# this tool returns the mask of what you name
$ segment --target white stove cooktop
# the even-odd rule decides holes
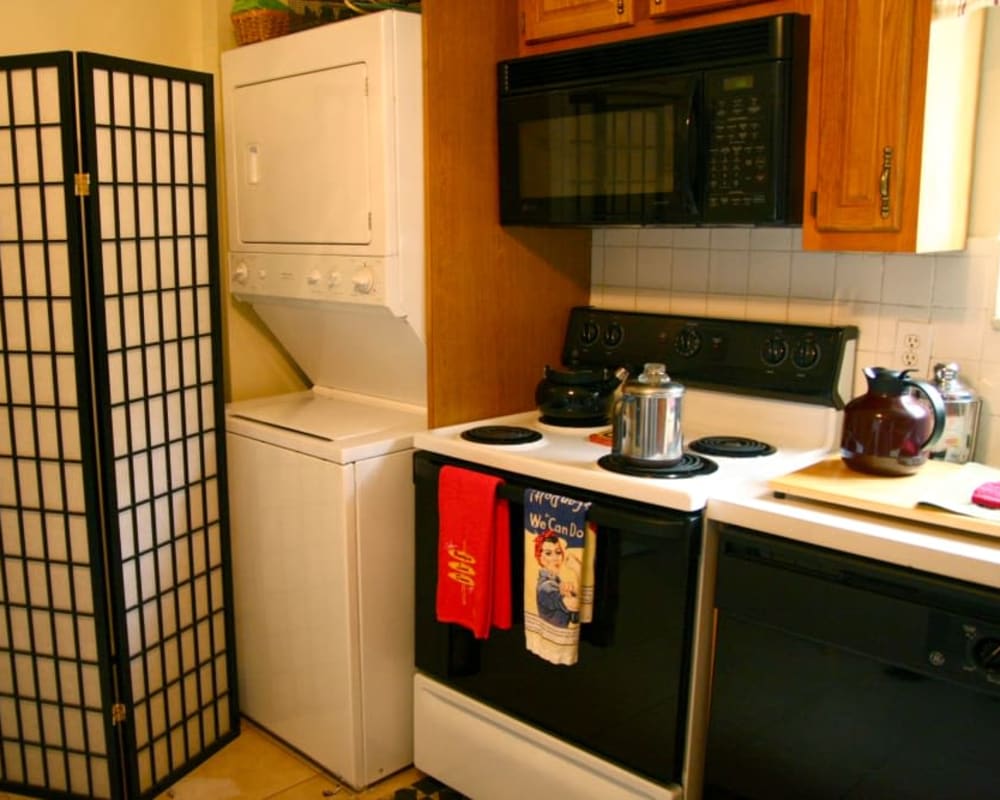
[[[782,475],[818,461],[838,445],[842,413],[828,407],[731,395],[701,390],[688,390],[683,400],[682,425],[685,446],[703,436],[739,436],[760,440],[776,448],[774,454],[754,457],[708,456],[719,468],[710,474],[681,478],[641,477],[609,471],[598,464],[598,459],[611,452],[610,444],[594,441],[592,437],[611,428],[566,428],[540,423],[538,410],[419,432],[414,437],[414,447],[480,465],[516,473],[527,479],[534,478],[682,511],[703,510],[710,497],[726,497],[742,486]],[[495,445],[468,441],[460,436],[464,430],[487,425],[526,427],[543,434],[540,440],[518,445]]]

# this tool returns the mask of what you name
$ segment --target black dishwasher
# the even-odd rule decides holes
[[[705,772],[705,798],[897,800],[1000,798],[1000,591],[728,526],[721,529],[716,598],[716,634]]]

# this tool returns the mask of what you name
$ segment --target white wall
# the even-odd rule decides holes
[[[984,401],[976,459],[1000,466],[1000,332],[992,324],[1000,247],[1000,147],[1000,106],[994,98],[1000,97],[1000,9],[988,13],[980,97],[969,244],[963,252],[919,256],[871,253],[822,253],[802,251],[800,229],[695,229],[610,229],[595,231],[592,250],[592,303],[605,307],[672,313],[809,323],[858,325],[860,334],[855,394],[865,390],[860,368],[871,364],[901,368],[894,358],[899,321],[930,323],[932,338],[929,366],[939,361],[955,361]]]
[[[220,52],[236,46],[228,14],[233,0],[0,0],[0,56],[62,50],[92,52],[218,74]],[[225,290],[223,308],[226,358],[227,398],[238,399],[301,389],[301,376],[250,307],[231,300]],[[220,196],[221,251],[225,252],[224,186],[220,177],[218,189]],[[221,142],[221,120],[217,115],[216,126]],[[217,174],[223,174],[219,160]]]
[[[214,4],[192,0],[45,0],[0,0],[0,55],[61,50],[87,51],[205,71],[214,71],[217,60],[217,11]]]

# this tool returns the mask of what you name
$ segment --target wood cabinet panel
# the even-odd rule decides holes
[[[573,36],[584,33],[628,26],[634,22],[634,0],[520,0],[521,31],[522,41],[527,43]]]
[[[899,231],[903,225],[903,209],[908,205],[907,188],[919,179],[919,164],[911,177],[907,155],[911,149],[920,150],[920,133],[910,121],[923,119],[923,93],[911,91],[911,76],[927,58],[928,30],[917,31],[916,4],[910,0],[843,0],[825,5],[823,20],[822,78],[818,94],[820,112],[817,148],[819,164],[840,166],[821,170],[817,182],[816,228],[821,231]]]
[[[982,13],[932,20],[930,0],[815,0],[821,10],[814,18],[813,56],[810,66],[810,94],[806,168],[807,213],[803,222],[803,247],[816,250],[864,250],[890,252],[931,252],[961,249],[965,246],[983,26]]]
[[[589,27],[580,21],[572,22],[568,10],[563,22],[570,32],[552,33],[552,37],[527,40],[522,29],[519,45],[519,56],[552,52],[701,27],[705,27],[784,13],[810,13],[815,0],[662,0],[661,6],[669,4],[670,10],[664,10],[655,5],[655,0],[628,0],[628,7],[632,10],[630,22],[614,27],[604,26],[602,30]],[[538,5],[539,0],[520,0],[519,15],[523,17],[526,4]],[[562,5],[575,4],[579,0],[566,0]]]
[[[707,13],[730,7],[751,5],[760,0],[647,0],[649,7],[649,16],[653,18]]]
[[[534,408],[534,390],[546,363],[558,363],[569,307],[590,302],[590,232],[585,230],[510,229],[499,226],[496,117],[496,62],[516,54],[518,43],[517,21],[508,0],[478,0],[474,3],[426,3],[423,11],[425,67],[426,249],[428,343],[428,414],[433,427]]]

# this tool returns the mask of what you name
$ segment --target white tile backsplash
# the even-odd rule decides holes
[[[670,248],[644,246],[640,245],[637,249],[637,287],[669,290],[671,286],[673,253]]]
[[[789,294],[792,255],[789,251],[764,250],[752,250],[749,254],[749,273],[748,280],[749,292],[761,296],[788,298]]]
[[[883,277],[883,259],[881,255],[864,253],[842,253],[835,256],[834,296],[839,300],[879,302],[882,298],[881,294]]]
[[[922,255],[802,252],[800,228],[671,229],[602,229],[594,231],[591,269],[592,279],[591,302],[601,307],[687,315],[700,315],[819,324],[852,324],[860,328],[855,391],[860,394],[865,384],[860,368],[871,365],[899,367],[895,362],[896,327],[900,319],[932,324],[931,362],[957,361],[964,377],[984,399],[976,459],[1000,467],[1000,332],[992,325],[1000,242],[985,238],[970,239],[965,252]]]
[[[926,306],[930,304],[932,294],[934,263],[934,256],[902,255],[892,254],[885,256],[883,279],[882,296],[884,300],[904,305]]]
[[[749,251],[745,248],[738,250],[719,250],[714,248],[710,251],[709,264],[709,293],[716,295],[724,294],[745,296],[748,292],[749,260]]]
[[[791,297],[830,300],[834,295],[835,267],[835,254],[823,252],[807,252],[799,251],[793,253],[790,287]]]

